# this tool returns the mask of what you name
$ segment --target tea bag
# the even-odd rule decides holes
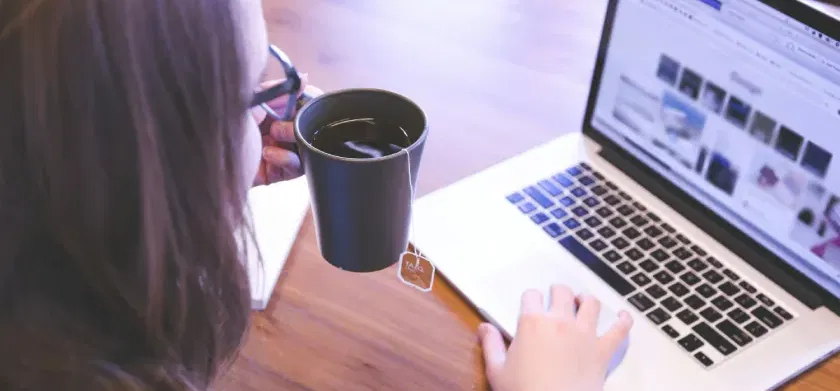
[[[398,278],[405,284],[413,287],[423,292],[430,292],[433,287],[436,270],[434,264],[422,255],[416,248],[412,246],[412,250],[408,250],[402,253],[398,263]],[[414,238],[413,213],[413,204],[415,196],[415,192],[411,174],[411,157],[408,149],[404,148],[407,164],[407,175],[410,192],[409,213],[410,236]],[[408,140],[408,136],[404,129],[400,128],[403,132]]]

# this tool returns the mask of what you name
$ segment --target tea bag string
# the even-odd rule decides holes
[[[412,178],[411,159],[409,148],[407,147],[402,149],[405,152],[407,164],[407,173],[409,189],[409,227],[410,231],[409,236],[409,243],[411,244],[412,240],[416,239],[415,230],[413,208],[413,204],[415,197],[415,190]],[[415,256],[414,266],[419,267],[419,259],[420,255],[416,245],[412,244],[412,251]],[[401,126],[400,129],[408,141],[410,138],[405,130]]]

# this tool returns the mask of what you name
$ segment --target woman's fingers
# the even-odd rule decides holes
[[[527,290],[522,296],[521,307],[520,309],[522,314],[540,313],[545,311],[543,295],[540,291],[536,290]]]
[[[278,142],[290,143],[294,143],[296,140],[294,132],[294,127],[292,122],[280,121],[276,121],[271,124],[270,133],[273,139]]]
[[[556,316],[566,319],[573,319],[575,311],[575,297],[570,288],[564,285],[553,285],[551,288],[551,297],[549,311]]]
[[[594,331],[597,327],[599,317],[601,309],[601,302],[593,296],[585,294],[579,296],[577,300],[578,301],[577,322],[581,329]]]
[[[267,146],[263,148],[263,162],[265,165],[266,183],[273,183],[293,179],[303,175],[300,157],[293,151],[277,146]]]
[[[605,363],[608,362],[627,338],[631,329],[633,324],[633,320],[629,313],[622,311],[619,314],[618,320],[600,339],[597,347],[601,358]]]

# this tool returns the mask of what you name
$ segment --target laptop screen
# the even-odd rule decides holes
[[[619,0],[592,116],[592,126],[734,225],[834,294],[840,296],[840,42],[756,0]]]

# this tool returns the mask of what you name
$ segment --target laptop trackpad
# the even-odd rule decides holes
[[[483,286],[486,292],[476,304],[488,319],[496,323],[509,337],[515,335],[520,311],[521,297],[524,292],[529,289],[536,289],[542,291],[546,308],[550,303],[550,287],[554,284],[560,284],[568,286],[576,294],[588,293],[583,285],[571,274],[561,266],[558,261],[536,261],[516,262],[494,274]],[[610,329],[617,319],[617,315],[615,311],[602,304],[598,325],[597,334],[600,336]]]

